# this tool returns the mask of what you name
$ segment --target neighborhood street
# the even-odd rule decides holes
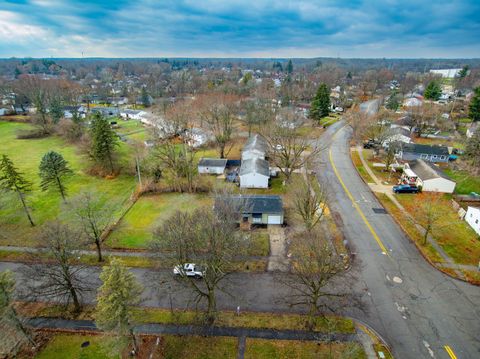
[[[480,358],[480,288],[448,277],[429,265],[389,215],[379,211],[382,207],[356,172],[350,158],[349,134],[350,129],[340,122],[331,126],[322,138],[332,140],[328,151],[324,151],[317,173],[320,180],[328,183],[332,210],[337,213],[343,225],[342,229],[355,255],[354,270],[359,272],[359,285],[367,292],[370,302],[368,315],[362,318],[385,338],[392,346],[393,351],[397,358],[451,358],[446,349],[451,349],[457,358]]]

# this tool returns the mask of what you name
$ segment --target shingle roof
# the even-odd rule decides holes
[[[227,159],[209,158],[201,158],[199,161],[198,166],[207,167],[225,167],[227,162]]]
[[[282,200],[280,196],[272,195],[240,195],[232,198],[234,204],[237,208],[241,208],[243,213],[276,213],[280,214],[283,213],[283,204]]]
[[[251,158],[253,159],[244,160],[242,161],[239,173],[240,176],[248,174],[256,173],[269,177],[270,173],[269,168],[269,163],[265,160],[258,158]]]
[[[423,181],[436,178],[443,178],[452,181],[454,181],[444,173],[441,169],[434,165],[426,162],[421,159],[419,160],[412,161],[410,165],[410,169]]]
[[[248,139],[245,144],[242,151],[244,152],[248,151],[255,150],[265,153],[267,151],[268,145],[265,139],[259,135],[255,134]]]
[[[434,146],[419,144],[404,144],[403,147],[403,152],[407,152],[420,154],[439,155],[449,156],[448,148],[444,146]]]

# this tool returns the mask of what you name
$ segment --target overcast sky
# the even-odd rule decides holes
[[[138,0],[134,1],[66,0],[0,0],[0,57],[82,57],[136,57],[379,57],[397,57],[401,58],[434,57],[454,58],[467,57],[480,57],[480,0],[398,0],[307,1],[231,0]]]

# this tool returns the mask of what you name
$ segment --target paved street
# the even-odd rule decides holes
[[[358,175],[350,160],[349,139],[349,128],[344,128],[334,137],[333,134],[344,125],[340,122],[330,127],[323,138],[332,140],[330,150],[322,154],[322,163],[317,170],[319,178],[330,186],[332,197],[332,210],[338,213],[343,225],[343,231],[357,259],[353,269],[359,273],[359,286],[364,288],[370,300],[370,311],[367,315],[357,314],[391,343],[396,358],[451,358],[444,347],[449,345],[458,359],[480,358],[480,288],[448,277],[427,264],[416,248],[403,233],[388,214],[375,213],[373,209],[382,208],[371,192]],[[347,188],[356,206],[352,205],[352,201],[344,189]],[[344,185],[339,181],[338,176],[342,179]],[[336,169],[335,173],[332,162]]]

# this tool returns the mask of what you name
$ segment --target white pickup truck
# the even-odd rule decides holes
[[[186,263],[182,265],[178,265],[174,267],[173,272],[174,275],[191,277],[198,278],[203,278],[203,277],[205,273],[200,267],[195,264],[191,263]]]

